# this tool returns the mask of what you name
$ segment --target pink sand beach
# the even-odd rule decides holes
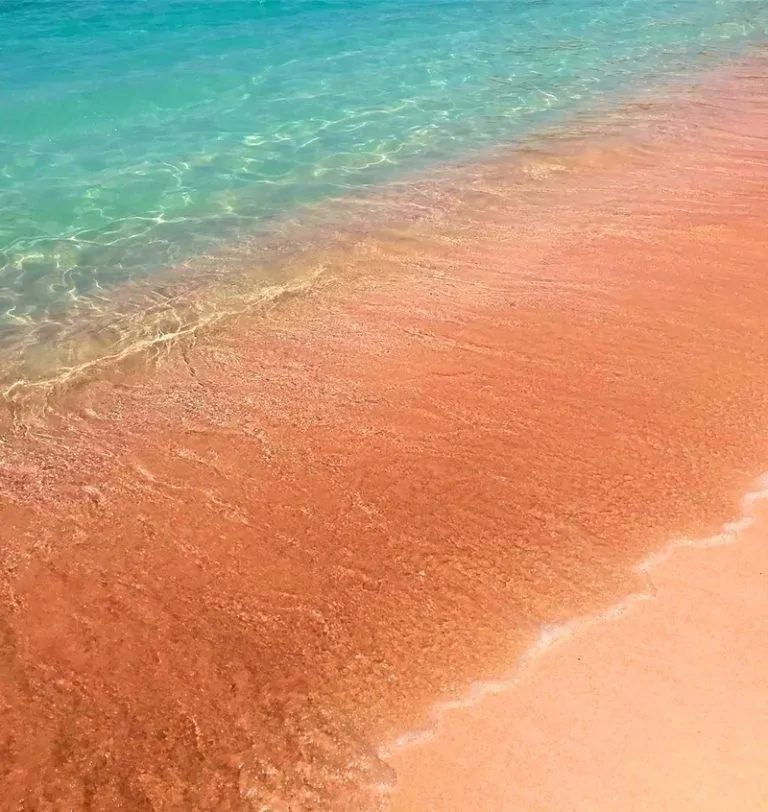
[[[476,705],[444,713],[430,740],[403,748],[388,758],[399,778],[389,808],[398,812],[417,810],[537,810],[632,810],[682,810],[758,812],[768,803],[768,525],[765,508],[758,524],[735,535],[730,546],[679,549],[649,572],[648,600],[633,603],[620,615],[585,624],[541,654],[504,693],[484,696]]]
[[[768,88],[766,62],[756,57],[655,102],[629,103],[604,121],[576,120],[570,131],[390,194],[384,219],[367,200],[370,219],[286,259],[300,285],[173,343],[156,341],[127,360],[47,388],[15,386],[2,417],[0,484],[0,808],[11,810],[365,810],[704,809],[766,809],[766,534],[756,524],[735,547],[678,551],[651,573],[656,596],[615,621],[593,624],[536,659],[514,688],[443,717],[433,738],[381,758],[394,741],[429,727],[436,703],[461,700],[472,684],[513,674],[543,628],[598,614],[650,585],[634,565],[675,538],[705,539],[738,513],[741,498],[768,467],[768,230]]]

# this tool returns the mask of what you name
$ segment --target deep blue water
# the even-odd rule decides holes
[[[508,143],[557,116],[609,94],[685,70],[706,56],[726,57],[767,36],[768,3],[745,0],[346,0],[0,0],[0,322],[37,321],[74,299],[131,278],[142,277],[253,230],[275,215],[497,144]]]

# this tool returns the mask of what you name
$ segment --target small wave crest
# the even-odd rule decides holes
[[[654,570],[661,566],[676,552],[683,549],[697,549],[704,550],[738,543],[741,535],[755,525],[757,504],[768,500],[768,472],[756,479],[755,487],[742,497],[738,516],[723,524],[719,531],[709,536],[698,538],[675,538],[662,549],[644,557],[632,569],[645,580],[646,586],[643,590],[630,594],[598,613],[576,618],[565,623],[544,626],[535,641],[524,651],[510,677],[499,680],[484,680],[473,682],[464,695],[459,698],[437,702],[429,712],[429,722],[426,726],[403,733],[379,748],[378,756],[385,761],[404,749],[430,741],[437,737],[444,717],[453,711],[469,708],[482,703],[487,697],[506,693],[513,690],[524,679],[539,660],[555,648],[598,624],[615,622],[656,597],[657,590],[652,577]],[[389,787],[383,787],[382,792],[391,791]]]

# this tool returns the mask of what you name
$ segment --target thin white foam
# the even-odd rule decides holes
[[[656,596],[656,588],[650,576],[654,569],[668,560],[676,550],[687,548],[705,549],[735,544],[743,533],[755,524],[755,505],[768,498],[768,472],[756,479],[756,487],[743,496],[740,502],[740,515],[735,519],[724,523],[720,531],[708,537],[697,539],[682,538],[674,539],[661,550],[648,555],[635,564],[634,571],[646,579],[646,589],[628,595],[602,612],[574,619],[565,623],[544,626],[533,644],[523,653],[512,675],[508,679],[473,682],[461,698],[437,702],[432,708],[427,727],[406,732],[378,749],[379,758],[386,760],[406,748],[432,740],[438,735],[442,720],[447,713],[477,705],[487,697],[504,693],[513,690],[537,660],[557,646],[597,624],[616,621],[643,603],[653,600]],[[390,793],[394,787],[386,786],[381,789]]]

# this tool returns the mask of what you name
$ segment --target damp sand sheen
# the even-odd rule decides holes
[[[199,273],[186,300],[182,274],[167,272],[165,322],[146,329],[132,307],[143,280],[100,293],[97,321],[78,323],[71,344],[103,329],[104,312],[124,320],[118,350],[97,336],[84,364],[68,364],[41,343],[52,320],[31,309],[7,333],[0,477],[2,511],[0,809],[173,810],[764,809],[766,711],[764,474],[768,468],[768,296],[765,286],[768,126],[768,63],[759,47],[716,66],[571,116],[505,147],[355,196],[315,228],[287,222],[292,247],[276,241],[265,270],[259,240],[240,240],[200,261],[208,270],[232,262],[233,274]],[[193,321],[210,297],[229,302],[215,317]],[[248,256],[269,285],[270,295],[254,295]],[[189,318],[169,329],[169,312]],[[658,730],[672,742],[662,754]]]

